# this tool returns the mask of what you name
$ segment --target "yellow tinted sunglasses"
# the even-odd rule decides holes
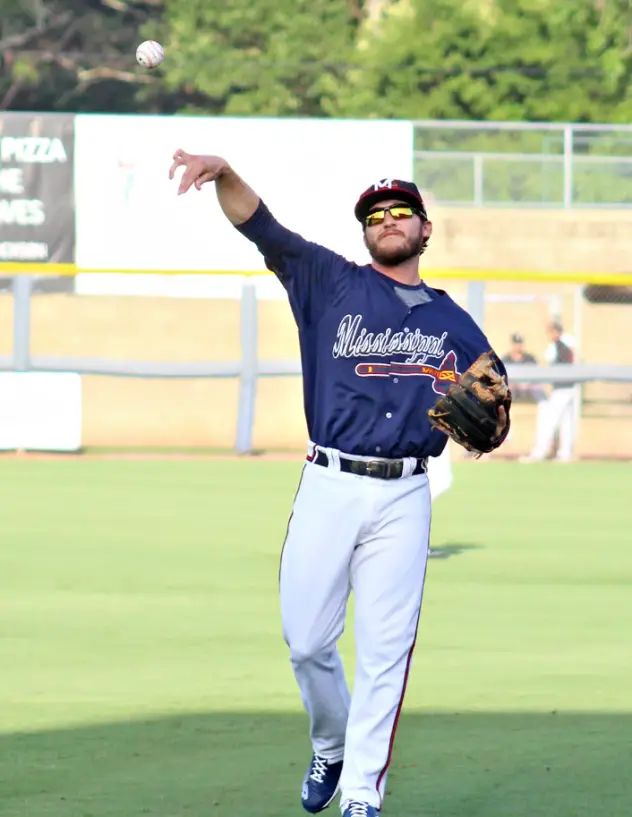
[[[372,211],[365,217],[365,226],[374,226],[383,222],[385,218],[385,214],[388,212],[394,220],[407,219],[411,218],[415,215],[422,217],[426,217],[422,210],[411,206],[401,205],[392,205]]]

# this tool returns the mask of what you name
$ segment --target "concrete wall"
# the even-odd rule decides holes
[[[632,272],[632,210],[523,210],[480,208],[446,208],[430,206],[429,211],[434,230],[428,255],[428,264],[437,268],[470,268],[581,273],[586,272],[601,272],[624,273]]]

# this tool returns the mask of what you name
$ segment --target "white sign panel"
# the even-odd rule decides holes
[[[178,177],[171,182],[167,176],[174,151],[179,148],[189,152],[221,155],[255,189],[281,223],[312,241],[318,242],[361,264],[368,261],[360,226],[353,216],[353,206],[361,192],[381,178],[413,178],[413,130],[410,122],[337,120],[87,115],[76,117],[76,139],[77,265],[83,269],[128,270],[186,270],[265,271],[263,259],[254,245],[236,231],[220,210],[213,185],[177,196]]]
[[[0,373],[0,450],[25,450],[67,452],[77,451],[81,448],[82,428],[82,400],[81,377],[75,373],[21,372]]]

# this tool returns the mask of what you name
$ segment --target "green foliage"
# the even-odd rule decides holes
[[[130,112],[183,112],[253,116],[325,116],[369,118],[629,122],[632,115],[632,10],[630,0],[299,0],[93,0],[3,0],[0,27],[0,109]],[[535,134],[432,133],[422,136],[424,150],[436,147],[544,151]],[[168,58],[160,69],[149,73],[135,64],[134,51],[141,39],[157,39],[164,44]],[[614,149],[630,153],[619,141]]]
[[[110,4],[72,0],[50,0],[45,3],[34,0],[4,0],[0,37],[0,51],[3,69],[0,73],[0,109],[56,111],[133,111],[135,90],[134,73],[136,66],[134,55],[139,26],[146,13],[118,0]]]
[[[233,115],[283,116],[290,115],[323,115],[323,104],[329,95],[334,81],[342,84],[351,54],[355,21],[351,4],[325,0],[234,0],[229,5],[222,0],[167,0],[164,24],[165,46],[169,56],[164,69],[167,87],[173,90],[184,88],[203,97],[202,102],[188,109]]]
[[[632,17],[629,0],[575,0],[566,4],[553,0],[499,0],[487,5],[466,5],[460,0],[411,0],[393,7],[379,26],[369,33],[357,54],[354,68],[327,109],[332,116],[553,121],[629,121],[632,105],[632,51],[630,44]]]

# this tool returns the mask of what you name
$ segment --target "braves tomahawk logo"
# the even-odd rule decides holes
[[[429,364],[409,363],[399,363],[395,362],[389,363],[361,363],[356,365],[355,370],[356,374],[362,377],[419,376],[430,377],[433,381],[432,385],[434,392],[440,395],[445,395],[451,385],[458,382],[460,375],[457,369],[456,354],[451,350],[445,356],[439,366],[434,366]]]
[[[444,332],[440,335],[424,335],[418,328],[412,332],[407,329],[396,333],[389,328],[380,333],[367,332],[366,328],[361,327],[362,315],[346,315],[340,322],[332,352],[333,358],[371,358],[370,362],[356,363],[355,374],[361,377],[382,377],[421,376],[431,378],[434,392],[440,395],[446,394],[451,384],[457,383],[461,376],[458,370],[456,353],[452,350],[446,350],[444,346],[448,333]],[[406,355],[403,361],[396,361],[393,357]]]

